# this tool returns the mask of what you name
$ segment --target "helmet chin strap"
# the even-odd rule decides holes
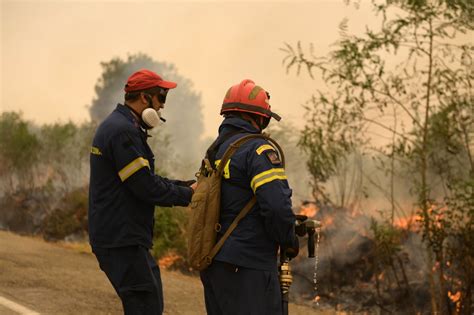
[[[263,131],[268,125],[270,121],[270,118],[268,118],[261,116],[254,117],[251,115],[244,113],[243,113],[241,117],[250,122],[255,127],[261,131]]]

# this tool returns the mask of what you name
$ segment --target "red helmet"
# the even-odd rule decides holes
[[[269,103],[269,94],[264,89],[257,85],[251,80],[246,79],[239,84],[232,86],[226,93],[221,110],[221,114],[228,112],[244,112],[259,115],[268,118],[274,117],[279,122],[281,117],[271,111],[271,107]]]

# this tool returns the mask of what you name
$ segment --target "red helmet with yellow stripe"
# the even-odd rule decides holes
[[[282,117],[271,111],[271,107],[269,103],[269,94],[262,88],[256,85],[252,80],[246,79],[239,84],[232,86],[226,93],[221,110],[221,115],[227,112],[242,112],[249,113],[269,118],[273,117],[278,121],[280,121]]]

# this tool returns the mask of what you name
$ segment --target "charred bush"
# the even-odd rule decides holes
[[[0,200],[0,229],[8,230],[14,232],[22,234],[35,234],[39,232],[41,228],[41,224],[47,212],[47,206],[44,201],[45,197],[44,191],[37,189],[30,189],[28,190],[18,190],[8,194],[5,194]]]

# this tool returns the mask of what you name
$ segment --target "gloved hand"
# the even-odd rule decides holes
[[[295,226],[295,234],[301,237],[305,236],[307,232],[305,224],[298,221],[296,221]]]
[[[180,186],[182,186],[189,187],[195,183],[196,183],[196,180],[191,180],[183,181],[179,180],[175,182],[177,183],[176,184]]]
[[[297,237],[295,237],[295,241],[291,247],[287,247],[285,250],[285,254],[289,259],[293,259],[294,258],[298,255],[299,251],[299,241]]]

